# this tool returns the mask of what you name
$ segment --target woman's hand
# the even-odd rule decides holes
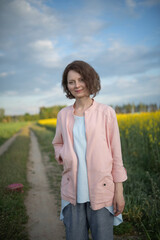
[[[117,216],[121,213],[123,212],[125,204],[125,202],[123,194],[123,184],[121,183],[115,183],[115,190],[113,203],[114,207],[114,215]]]

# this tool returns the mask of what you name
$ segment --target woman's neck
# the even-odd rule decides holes
[[[75,110],[75,115],[82,116],[83,116],[85,110],[86,110],[92,105],[93,101],[94,100],[89,97],[85,97],[87,98],[82,98],[76,99],[74,106]]]

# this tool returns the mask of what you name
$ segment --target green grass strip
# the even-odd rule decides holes
[[[0,239],[11,240],[9,239],[16,240],[28,240],[28,234],[25,225],[28,219],[26,209],[24,203],[25,194],[29,187],[27,182],[27,178],[26,174],[29,149],[29,132],[28,128],[25,128],[12,144],[6,153],[3,154],[0,158]],[[16,192],[9,192],[5,190],[7,186],[13,183],[22,183],[24,186],[24,193]]]
[[[0,123],[0,145],[2,145],[5,141],[11,137],[16,133],[23,127],[29,124],[29,122],[12,122],[8,123]]]

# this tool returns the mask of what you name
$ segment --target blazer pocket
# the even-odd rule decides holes
[[[110,202],[113,197],[114,193],[114,183],[111,177],[109,176],[103,176],[98,182],[92,189],[91,197],[93,200],[93,202],[98,204],[101,203]]]
[[[112,192],[114,192],[114,184],[113,180],[108,177],[105,177],[102,183],[103,187],[107,189],[105,190],[108,190]]]

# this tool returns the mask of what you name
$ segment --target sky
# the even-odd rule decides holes
[[[70,105],[75,102],[66,98],[61,85],[62,74],[66,66],[71,62],[75,60],[82,60],[88,62],[99,74],[101,81],[101,91],[95,98],[96,101],[112,106],[132,103],[136,104],[143,103],[147,104],[154,103],[160,104],[160,0],[80,0],[82,1],[73,0],[0,0],[0,108],[5,108],[5,115],[15,115],[27,113],[34,114],[39,112],[39,108],[43,106],[48,107],[55,105]]]

